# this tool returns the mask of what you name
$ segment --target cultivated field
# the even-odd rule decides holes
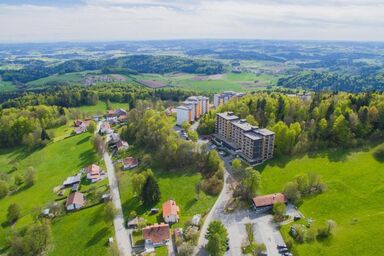
[[[300,209],[307,218],[312,218],[315,226],[323,223],[329,219],[336,221],[337,225],[336,232],[334,236],[326,240],[294,245],[294,255],[304,256],[315,255],[354,255],[358,256],[365,255],[383,255],[384,245],[382,241],[382,231],[384,227],[384,208],[383,204],[384,192],[384,164],[374,159],[372,155],[372,149],[353,152],[341,150],[321,152],[317,154],[293,158],[292,161],[288,158],[269,162],[266,166],[256,168],[262,172],[263,192],[272,193],[281,191],[285,183],[291,180],[297,175],[302,173],[313,172],[321,175],[328,187],[327,191],[320,195],[305,199]],[[283,236],[288,237],[289,225],[282,227]]]

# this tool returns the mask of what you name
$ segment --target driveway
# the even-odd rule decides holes
[[[207,242],[205,236],[209,223],[214,220],[221,220],[228,230],[230,250],[224,255],[229,256],[235,256],[242,255],[241,247],[248,240],[245,228],[245,224],[249,223],[254,224],[254,235],[256,242],[265,244],[266,246],[268,256],[280,256],[277,249],[277,245],[285,245],[282,237],[276,225],[273,221],[273,216],[269,214],[258,214],[251,209],[247,210],[239,210],[232,213],[224,213],[225,204],[232,198],[232,192],[230,188],[232,177],[229,171],[230,165],[231,157],[223,158],[226,169],[224,173],[225,181],[223,189],[216,202],[207,216],[205,221],[201,229],[199,240],[194,255],[207,255],[207,254],[204,248]]]

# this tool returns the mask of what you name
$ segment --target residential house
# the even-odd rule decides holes
[[[286,203],[287,201],[287,199],[285,195],[281,193],[276,193],[272,194],[265,195],[259,196],[257,196],[252,200],[253,204],[254,207],[257,212],[264,212],[269,210],[272,209],[273,205],[276,203]]]
[[[139,163],[138,164],[138,159],[133,157],[127,157],[122,160],[123,165],[123,169],[126,170],[127,170],[137,167]]]
[[[69,195],[66,202],[66,209],[69,211],[75,210],[84,207],[85,203],[85,199],[83,194],[79,192],[74,192]]]
[[[146,252],[153,252],[155,247],[166,245],[167,245],[170,239],[170,228],[168,224],[160,223],[162,224],[156,224],[149,226],[146,227],[142,229],[143,234],[143,238],[145,241],[145,246]]]
[[[122,140],[118,141],[115,145],[118,151],[125,150],[127,150],[129,147],[128,142],[124,141],[125,140]]]
[[[98,131],[102,134],[109,134],[113,133],[113,130],[111,128],[109,123],[108,122],[103,122],[100,126],[100,130]]]
[[[163,216],[163,218],[166,223],[175,223],[179,221],[179,208],[174,200],[169,200],[162,204]]]
[[[92,182],[96,182],[100,180],[101,176],[101,168],[97,165],[93,164],[91,165],[86,167],[85,170],[87,174],[87,179],[91,181]]]

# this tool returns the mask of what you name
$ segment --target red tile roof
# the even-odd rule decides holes
[[[169,200],[164,203],[163,203],[162,207],[163,211],[163,218],[165,218],[172,215],[178,215],[179,213],[179,208],[176,204],[176,202],[172,200]]]
[[[257,196],[254,198],[253,197],[253,201],[256,207],[260,207],[273,205],[273,204],[278,202],[282,203],[286,203],[287,201],[287,200],[284,194],[280,193],[274,193],[276,194],[271,194],[267,195]]]
[[[134,165],[138,165],[138,159],[133,157],[127,157],[123,159],[123,164],[126,165],[132,166]]]
[[[66,206],[74,204],[78,205],[82,205],[82,207],[85,203],[84,196],[83,194],[79,192],[75,192],[75,193],[70,194],[67,199]]]
[[[168,224],[160,223],[162,224],[156,224],[143,228],[143,237],[145,240],[149,240],[153,243],[160,243],[166,240],[169,240],[170,238],[170,229]]]
[[[85,168],[87,173],[90,175],[90,178],[95,179],[99,178],[100,176],[101,169],[100,168],[98,165],[93,164],[89,166],[88,166]]]

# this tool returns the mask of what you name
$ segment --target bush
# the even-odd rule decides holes
[[[203,180],[202,183],[201,187],[204,192],[209,195],[217,195],[221,192],[223,185],[223,180],[220,179],[215,175],[210,178]]]
[[[36,181],[36,172],[34,168],[32,167],[28,167],[24,175],[24,181],[25,183],[28,187],[34,185]]]
[[[8,207],[7,214],[7,219],[9,223],[13,223],[17,221],[21,216],[21,209],[19,205],[14,203]]]
[[[0,180],[0,199],[4,197],[8,194],[9,190],[8,185],[5,181]]]
[[[193,254],[194,248],[191,244],[184,242],[177,248],[177,255],[182,256],[188,256]]]
[[[373,153],[373,157],[374,156],[376,160],[380,161],[384,161],[384,145],[379,146]]]

